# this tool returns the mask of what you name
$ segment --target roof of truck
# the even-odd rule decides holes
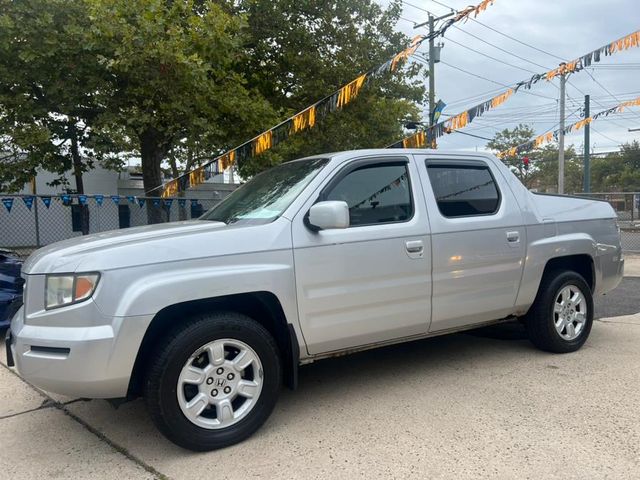
[[[413,154],[445,156],[458,156],[471,157],[494,158],[493,154],[486,152],[479,152],[464,150],[438,150],[418,148],[379,148],[377,149],[361,149],[341,151],[314,155],[302,158],[299,160],[318,158],[347,159],[357,155],[371,156],[372,155],[381,155],[390,156],[401,154]]]

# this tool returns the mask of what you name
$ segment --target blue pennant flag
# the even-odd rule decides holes
[[[48,196],[43,196],[45,197],[41,197],[41,199],[43,203],[47,209],[50,207],[52,199],[52,197]]]
[[[70,195],[66,194],[62,194],[61,197],[64,205],[66,206],[70,204],[71,203],[71,199]]]
[[[35,197],[31,196],[25,196],[27,197],[22,197],[24,203],[26,207],[30,210],[31,210],[34,202]]]
[[[120,196],[118,195],[111,195],[111,197],[110,197],[115,204],[118,205],[120,200]]]
[[[153,205],[157,207],[160,205],[161,200],[157,198],[154,198],[153,201]]]
[[[143,198],[139,198],[137,199],[139,207],[141,208],[143,207],[145,203],[145,199]]]
[[[165,199],[164,202],[165,206],[170,209],[172,205],[173,199],[169,198],[170,199]]]
[[[83,206],[87,204],[87,195],[80,195],[78,196],[78,200],[81,206],[82,204]]]
[[[191,206],[193,207],[198,205],[198,200],[196,199],[191,199]]]
[[[99,194],[94,196],[96,203],[98,206],[102,206],[104,198],[104,195]]]
[[[9,212],[10,212],[14,202],[14,198],[4,198],[3,197],[2,202],[7,210]]]
[[[134,196],[131,195],[126,197],[129,202],[133,204],[134,202],[135,204],[135,200]]]
[[[442,112],[446,106],[446,104],[442,100],[438,100],[436,104],[432,113],[432,120],[434,124],[437,123],[437,122],[440,117]]]
[[[186,199],[182,198],[181,197],[178,201],[180,207],[183,208],[186,206]]]

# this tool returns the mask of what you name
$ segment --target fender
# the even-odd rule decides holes
[[[268,291],[275,295],[282,307],[287,323],[292,325],[300,346],[304,345],[304,340],[299,324],[296,299],[292,249],[206,258],[194,261],[180,262],[171,262],[132,269],[118,269],[104,272],[102,287],[106,290],[96,297],[96,306],[107,317],[124,319],[130,317],[151,319],[162,309],[179,303],[258,291]]]
[[[589,255],[594,261],[597,254],[597,243],[591,236],[585,233],[570,233],[531,241],[528,245],[522,279],[516,302],[517,315],[523,315],[534,302],[541,282],[543,273],[546,265],[551,259],[573,255]],[[598,273],[596,268],[596,285],[598,281]]]

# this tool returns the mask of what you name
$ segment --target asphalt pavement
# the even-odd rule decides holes
[[[46,394],[30,386],[4,365],[4,347],[0,347],[0,460],[3,478],[19,479],[48,478],[189,478],[297,478],[417,478],[536,478],[640,478],[640,257],[627,257],[627,276],[616,290],[596,300],[596,321],[590,339],[580,351],[569,355],[553,355],[536,350],[525,340],[519,323],[408,343],[319,362],[300,369],[300,388],[294,392],[283,390],[274,414],[257,434],[243,443],[223,450],[197,454],[183,450],[166,441],[153,427],[141,401],[128,402],[116,410],[104,401],[89,401]]]

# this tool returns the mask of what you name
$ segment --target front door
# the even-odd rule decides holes
[[[424,199],[415,165],[402,156],[353,160],[343,167],[326,183],[318,197],[310,200],[293,220],[293,240],[297,295],[301,327],[310,355],[356,347],[427,332],[430,318],[430,296],[431,246]],[[315,232],[305,226],[303,218],[316,200],[342,200],[348,203],[350,214],[350,228],[334,229]]]

